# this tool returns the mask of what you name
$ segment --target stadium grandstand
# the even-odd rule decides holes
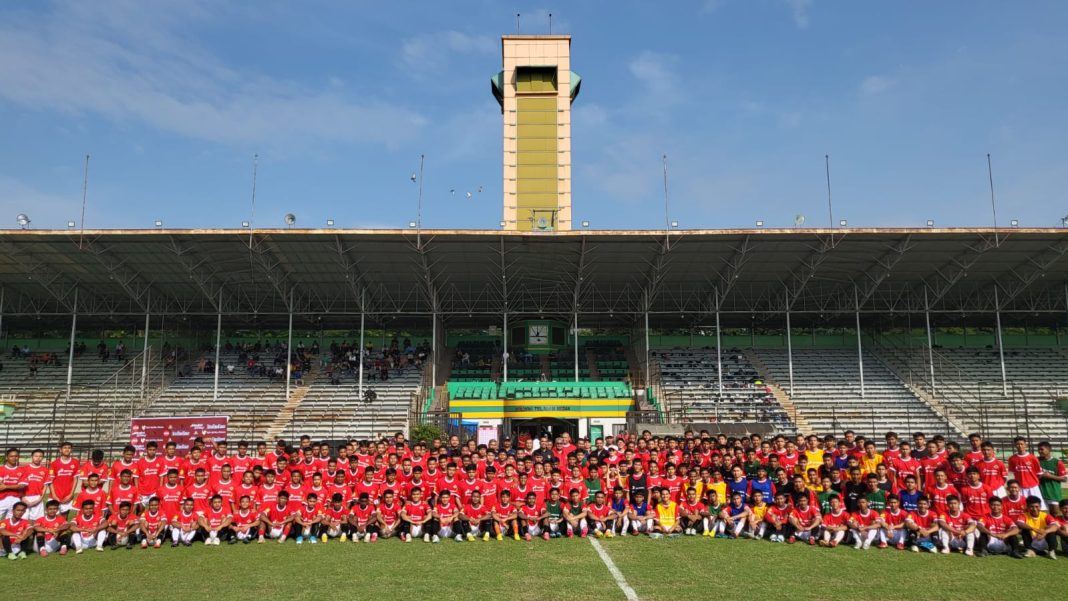
[[[230,436],[257,439],[306,433],[326,438],[380,435],[430,422],[466,437],[568,432],[575,436],[608,435],[636,425],[773,433],[923,431],[960,437],[974,431],[1002,446],[1018,433],[1068,446],[1068,367],[1064,326],[1068,300],[1065,231],[1057,229],[779,229],[632,231],[451,231],[417,229],[364,231],[323,229],[12,231],[0,232],[3,357],[0,385],[5,419],[0,428],[5,444],[27,448],[67,438],[78,445],[113,448],[130,440],[130,420],[134,417],[216,415],[228,417]],[[284,348],[300,358],[287,370]]]

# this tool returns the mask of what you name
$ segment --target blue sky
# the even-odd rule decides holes
[[[830,154],[835,215],[856,226],[979,225],[991,224],[985,153],[992,153],[1000,223],[1016,218],[1028,226],[1054,226],[1068,210],[1068,86],[1065,2],[864,2],[813,0],[701,0],[688,2],[572,1],[555,8],[542,2],[241,2],[92,2],[6,2],[0,17],[0,228],[15,227],[15,213],[28,212],[35,227],[61,227],[80,212],[83,159],[92,154],[86,227],[149,227],[157,217],[169,227],[235,227],[248,218],[252,156],[259,153],[256,225],[280,226],[285,212],[296,213],[299,227],[319,227],[332,217],[340,227],[403,227],[415,216],[416,188],[408,179],[425,152],[424,223],[425,227],[496,228],[501,206],[501,120],[487,80],[500,66],[499,34],[513,32],[518,11],[523,33],[546,33],[548,12],[554,12],[554,32],[573,34],[572,67],[583,76],[583,90],[573,108],[574,215],[597,229],[664,227],[661,154],[669,156],[671,214],[684,227],[790,226],[799,212],[813,225],[827,224],[824,154]]]

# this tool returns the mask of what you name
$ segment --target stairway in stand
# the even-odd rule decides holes
[[[279,438],[285,429],[293,419],[296,412],[301,403],[307,395],[311,387],[311,383],[314,377],[310,372],[304,380],[305,384],[297,387],[292,390],[290,397],[285,404],[279,411],[270,425],[267,429],[266,440],[275,440]]]
[[[757,354],[750,349],[743,349],[743,354],[762,378],[765,386],[769,389],[793,422],[798,432],[808,434],[814,432],[808,421],[797,409],[787,392],[777,383],[770,378],[768,369]]]

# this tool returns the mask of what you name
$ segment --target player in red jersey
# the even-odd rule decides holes
[[[27,485],[23,477],[23,469],[19,462],[19,451],[15,448],[9,448],[5,454],[4,462],[0,467],[0,519],[6,517],[12,510],[15,504],[21,502],[21,496]]]
[[[1020,531],[1014,520],[1008,517],[1002,510],[1002,500],[993,495],[988,501],[990,511],[977,521],[978,540],[976,555],[983,556],[990,554],[1008,554],[1015,558],[1023,558],[1023,546],[1020,537]]]
[[[210,503],[210,499],[214,493],[212,486],[208,481],[207,473],[204,468],[197,468],[194,473],[193,481],[187,484],[184,491],[184,497],[193,500],[193,507],[195,514],[202,515],[208,510]]]
[[[410,499],[400,511],[401,524],[400,538],[406,542],[411,542],[413,538],[418,538],[422,536],[424,542],[440,542],[432,510],[423,498],[423,489],[417,486],[410,490]]]
[[[255,500],[255,506],[258,511],[262,512],[276,503],[279,495],[283,490],[282,486],[277,480],[274,470],[268,468],[263,475],[263,482],[258,488]]]
[[[939,536],[941,543],[940,547],[943,554],[949,554],[953,549],[961,550],[968,556],[974,555],[974,548],[976,536],[976,521],[963,511],[960,499],[952,494],[947,500],[948,510],[940,515],[937,521],[940,528]]]
[[[818,543],[822,547],[835,547],[842,542],[849,529],[850,517],[849,513],[845,511],[840,497],[836,495],[832,495],[829,500],[830,506],[830,510],[821,517],[824,528],[822,536]]]
[[[768,538],[771,542],[784,542],[791,538],[791,543],[796,541],[793,535],[793,529],[789,519],[792,508],[787,502],[788,495],[786,491],[778,490],[774,495],[774,503],[766,510],[763,521],[767,524]]]
[[[317,493],[308,493],[293,513],[293,527],[298,533],[295,538],[298,545],[302,544],[306,540],[311,544],[317,544],[322,517]]]
[[[538,536],[542,536],[546,540],[550,539],[548,530],[545,526],[544,521],[548,514],[542,505],[538,503],[537,496],[532,490],[526,493],[524,501],[518,508],[518,520],[524,532],[523,537],[525,540],[529,541]]]
[[[1007,482],[1005,486],[1007,493],[1002,499],[1004,512],[1013,520],[1019,520],[1026,512],[1026,497],[1022,495],[1021,486],[1016,480],[1012,479]]]
[[[27,504],[25,518],[31,522],[44,515],[45,490],[50,468],[44,463],[44,451],[40,449],[32,450],[30,463],[23,465],[21,469],[22,473],[21,480],[25,487],[21,492],[21,501]]]
[[[157,549],[161,546],[168,524],[168,517],[161,508],[161,503],[159,497],[151,497],[146,504],[145,511],[140,515],[139,526],[139,534],[141,549],[147,548],[150,544]]]
[[[64,441],[59,444],[59,456],[51,462],[48,476],[49,496],[60,503],[60,512],[65,514],[73,508],[73,502],[77,478],[80,468],[80,462],[72,456],[72,444]]]
[[[81,503],[79,511],[73,521],[71,528],[71,541],[77,555],[82,553],[85,548],[94,548],[98,551],[102,551],[108,533],[106,530],[107,522],[98,510],[95,500],[89,499]]]
[[[499,502],[495,503],[492,511],[493,525],[495,534],[497,540],[502,540],[504,536],[511,536],[516,540],[520,540],[520,530],[518,520],[518,509],[511,499],[511,492],[506,490],[501,493]]]
[[[228,464],[223,464],[214,480],[209,479],[213,492],[222,497],[225,508],[231,512],[236,505],[236,490],[238,483],[233,479],[231,466]]]
[[[610,536],[612,531],[609,525],[609,516],[611,512],[611,505],[606,502],[606,497],[603,491],[597,491],[594,495],[594,501],[586,506],[586,518],[588,527],[592,529],[595,537],[600,538],[604,536]]]
[[[805,541],[810,545],[815,545],[817,540],[822,520],[818,507],[811,504],[808,496],[801,496],[791,511],[789,519],[794,532],[792,538]]]
[[[977,522],[989,512],[989,507],[988,500],[992,494],[989,488],[982,483],[979,469],[974,467],[969,467],[967,470],[967,480],[965,484],[959,488],[961,499],[966,512]]]
[[[165,472],[163,457],[157,454],[158,444],[154,441],[150,441],[145,446],[145,452],[138,460],[136,466],[138,475],[137,486],[140,497],[138,506],[143,509],[154,495],[162,483]]]
[[[892,475],[896,478],[898,488],[905,488],[906,484],[906,478],[910,475],[915,476],[919,482],[922,466],[919,460],[912,456],[911,451],[911,443],[904,441],[899,444],[899,453],[897,457],[889,461]]]
[[[138,476],[137,466],[139,462],[135,459],[136,449],[131,445],[126,445],[123,449],[121,458],[113,462],[109,474],[109,479],[113,486],[115,482],[118,482],[120,475],[123,470],[129,470],[133,479],[136,480]]]
[[[121,501],[108,520],[106,529],[111,543],[116,548],[124,547],[129,550],[136,543],[140,524],[137,516],[133,511],[133,503],[129,501]]]
[[[356,483],[354,490],[354,494],[358,497],[365,494],[376,503],[379,498],[379,486],[374,480],[374,472],[369,469],[364,471],[363,479]]]
[[[346,481],[346,476],[344,471],[338,470],[335,474],[332,482],[325,485],[327,498],[332,500],[335,495],[341,494],[342,498],[341,502],[346,511],[351,504],[353,496],[352,489]]]
[[[26,559],[26,554],[22,547],[26,544],[27,548],[32,540],[34,532],[33,522],[25,517],[27,506],[23,501],[16,501],[6,518],[0,521],[0,540],[3,546],[3,552],[11,559]]]
[[[184,477],[185,460],[181,456],[177,455],[177,448],[176,443],[172,441],[168,441],[164,446],[164,451],[161,459],[162,463],[161,474],[165,474],[172,470],[177,470],[180,480]]]
[[[936,540],[941,529],[937,522],[939,515],[930,509],[930,499],[924,495],[919,498],[917,510],[911,513],[905,525],[909,530],[909,541],[910,551],[919,552],[921,548],[931,552],[937,552]]]
[[[1042,499],[1040,484],[1040,477],[1042,470],[1039,459],[1028,451],[1028,441],[1022,437],[1015,437],[1014,442],[1015,453],[1009,458],[1008,468],[1012,473],[1015,480],[1019,483],[1022,493],[1025,497],[1036,496]],[[1041,505],[1043,512],[1048,508],[1043,498]]]
[[[948,496],[957,496],[959,500],[959,491],[948,482],[948,475],[944,468],[939,467],[934,470],[933,482],[925,476],[926,487],[924,492],[930,499],[932,510],[940,515],[948,511]]]
[[[284,543],[290,532],[291,525],[295,517],[291,507],[288,492],[283,490],[278,492],[273,503],[262,510],[262,526],[259,532],[258,543],[265,543],[265,537],[277,540],[279,544]]]
[[[194,511],[194,500],[191,498],[187,498],[182,501],[180,509],[176,515],[171,519],[171,523],[172,547],[176,547],[180,544],[186,546],[191,546],[194,539],[198,534],[200,523],[200,516]]]
[[[439,530],[439,534],[441,538],[446,538],[455,537],[456,542],[461,542],[463,537],[458,526],[458,521],[460,509],[456,497],[448,489],[444,489],[438,492],[433,511]]]
[[[1001,497],[1006,494],[1005,486],[1008,475],[1008,471],[1004,463],[996,457],[994,448],[992,444],[984,441],[981,445],[981,450],[983,457],[974,465],[980,470],[982,483],[990,489],[994,495]]]
[[[476,536],[481,536],[484,541],[488,541],[493,527],[493,521],[491,515],[492,508],[483,502],[480,492],[476,490],[471,493],[469,502],[465,503],[459,517],[459,522],[466,534],[466,538],[469,542],[474,540]]]
[[[61,556],[67,553],[70,525],[60,510],[60,502],[51,499],[45,505],[45,514],[34,522],[34,529],[40,556],[44,557],[53,552],[58,552]]]
[[[348,522],[349,510],[345,502],[345,496],[341,493],[334,493],[330,498],[328,503],[321,509],[321,541],[325,543],[331,538],[339,538],[341,542],[346,542],[349,529]],[[337,474],[344,478],[344,473],[338,470]]]
[[[377,538],[377,514],[375,506],[371,502],[370,494],[365,493],[359,493],[357,503],[352,506],[348,522],[352,533],[352,540],[355,542],[361,541],[368,543]]]
[[[91,451],[90,460],[82,464],[80,469],[79,478],[80,483],[84,487],[91,475],[97,475],[99,484],[104,487],[109,480],[110,472],[110,468],[104,460],[104,452],[99,449]]]
[[[140,498],[138,488],[133,481],[133,475],[131,471],[123,469],[118,476],[118,482],[112,486],[108,496],[108,503],[109,515],[113,515],[117,514],[122,503],[130,503],[131,507],[139,502]]]
[[[230,543],[235,543],[239,541],[245,544],[249,544],[257,531],[261,520],[261,515],[252,507],[252,497],[248,495],[243,495],[239,497],[237,510],[233,513],[231,525],[234,535]],[[246,475],[251,474],[247,470]]]
[[[227,540],[231,544],[236,542],[231,525],[233,521],[233,516],[228,504],[221,495],[217,494],[211,497],[209,508],[200,518],[200,528],[207,533],[205,544],[218,546],[221,540]]]
[[[851,514],[850,528],[854,541],[854,550],[868,549],[874,541],[878,539],[880,548],[885,548],[886,543],[882,536],[883,532],[883,523],[880,513],[869,508],[867,497],[857,498],[857,511]]]
[[[402,503],[396,500],[393,489],[386,487],[382,496],[382,502],[378,505],[376,518],[378,531],[377,535],[372,535],[372,541],[377,540],[378,537],[385,538],[389,538],[398,533],[400,525],[400,514],[402,507]]]
[[[160,503],[160,509],[168,523],[180,510],[181,503],[184,498],[184,487],[180,484],[179,477],[179,471],[173,468],[167,471],[164,483],[157,490],[155,497],[159,499]]]
[[[75,503],[75,508],[82,508],[87,501],[93,501],[94,510],[98,516],[103,514],[106,504],[107,496],[103,488],[100,487],[100,477],[94,473],[89,475],[86,484],[78,494]]]
[[[910,514],[901,508],[900,498],[894,494],[887,495],[887,508],[882,514],[885,541],[889,544],[893,545],[899,550],[903,550],[908,537],[908,529],[906,524]]]

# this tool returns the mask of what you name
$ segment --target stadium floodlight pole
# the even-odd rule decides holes
[[[84,225],[87,196],[87,185],[90,156],[87,152],[85,159],[83,174],[83,194],[81,210],[81,217],[79,223],[79,249],[82,249],[82,242],[84,234]]]
[[[578,313],[577,309],[574,315],[573,330],[574,356],[574,381],[579,383],[579,355],[578,322]]]
[[[438,315],[437,304],[435,301],[432,313],[432,350],[431,355],[432,359],[431,366],[431,371],[432,381],[430,387],[432,391],[436,386],[437,363],[438,355],[438,349],[437,345],[438,339]]]
[[[858,291],[856,286],[854,286],[855,307],[856,329],[857,345],[860,391],[861,399],[865,398],[865,391],[864,368],[861,329],[859,307],[860,309]]]
[[[365,291],[361,289],[360,316],[360,328],[358,358],[358,390],[359,398],[362,399],[364,390],[364,366],[365,330]],[[432,361],[436,359],[432,352]]]
[[[665,216],[665,230],[666,240],[669,240],[671,228],[669,206],[668,182],[667,161],[667,154],[662,155],[663,171],[664,196]]]
[[[992,165],[990,153],[987,153],[988,171],[988,177],[990,190],[994,232],[995,236],[995,247],[1000,247],[997,226],[996,205],[993,181],[992,176]]]
[[[928,351],[929,368],[931,381],[931,389],[932,397],[936,397],[936,390],[935,367],[933,357],[933,339],[930,318],[930,311],[928,301],[928,293],[926,285],[924,291],[925,320]]]
[[[832,206],[831,185],[829,165],[829,154],[825,154],[825,165],[827,188],[828,211],[829,215],[829,224],[832,229],[834,227],[834,223]]]
[[[5,292],[5,288],[0,285],[0,338],[3,334],[3,307]],[[6,343],[3,345],[6,346]]]
[[[644,384],[648,390],[650,377],[650,363],[649,332],[648,292],[646,290],[644,293],[645,300],[644,323],[644,349],[645,359],[644,357],[645,371]],[[645,395],[648,397],[648,391]]]
[[[417,218],[417,235],[421,230],[421,222],[423,182],[423,175],[425,155],[421,154],[420,157],[420,164],[418,182]]]
[[[995,314],[996,322],[996,338],[998,347],[1001,377],[1004,398],[1008,398],[1008,391],[1006,371],[1004,356],[1004,349],[1000,313],[1000,304],[998,287],[995,281],[994,288]]]
[[[508,382],[508,361],[509,357],[508,348],[508,314],[506,309],[503,314],[503,320],[502,345],[503,349],[502,354],[502,367],[503,381]]]
[[[213,402],[218,402],[218,392],[220,368],[221,336],[222,310],[222,290],[220,289],[218,296],[218,305],[216,337],[214,373],[213,392]]]
[[[292,335],[293,333],[293,292],[291,287],[289,298],[289,302],[288,329],[286,355],[286,401],[290,401],[291,387],[291,377],[293,357]]]
[[[253,233],[255,209],[258,160],[258,153],[255,153],[253,159],[252,181],[251,198],[251,212],[249,222],[249,247],[251,250],[253,243]]]
[[[73,365],[75,341],[77,321],[77,307],[79,291],[77,286],[74,291],[71,331],[69,340],[68,359],[68,366],[66,380],[66,395],[65,395],[67,407],[70,405],[72,389]]]
[[[794,376],[792,352],[792,335],[791,328],[790,305],[790,298],[789,291],[787,288],[785,297],[786,303],[785,311],[786,323],[786,338],[788,357],[788,370],[789,392],[791,396],[794,394]]]

